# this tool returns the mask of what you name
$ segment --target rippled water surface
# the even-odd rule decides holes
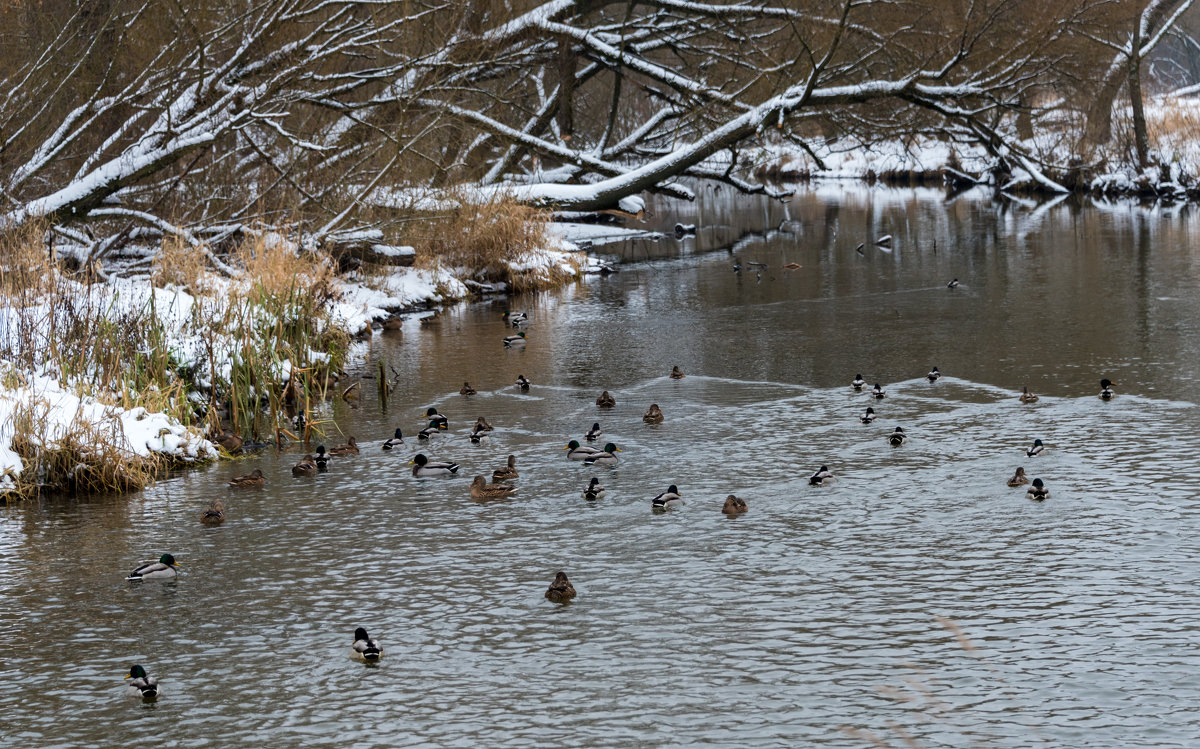
[[[907,190],[849,194],[806,192],[787,205],[710,196],[680,218],[708,225],[695,239],[629,245],[621,273],[511,303],[530,312],[526,349],[504,351],[500,300],[456,307],[436,326],[407,325],[364,348],[360,375],[382,357],[401,377],[385,412],[366,379],[362,405],[334,404],[328,415],[363,445],[361,456],[336,460],[328,474],[295,480],[288,469],[299,453],[268,454],[184,474],[131,497],[44,501],[9,507],[0,528],[0,744],[20,746],[648,746],[694,744],[760,746],[1195,746],[1200,743],[1200,621],[1194,599],[1200,575],[1200,424],[1194,407],[1200,326],[1193,216],[1124,208],[1023,207]],[[618,468],[592,468],[568,460],[562,447],[596,421],[622,450]],[[481,506],[468,500],[469,479],[501,466],[514,453],[521,474],[514,498]],[[452,429],[433,444],[385,454],[378,445],[397,425],[414,435],[429,404],[448,415]],[[185,573],[177,582],[128,584],[123,573],[166,550],[179,558]],[[122,676],[137,661],[160,678],[164,695],[152,706],[124,699]],[[406,463],[417,450],[463,465],[453,479],[414,479]],[[378,668],[349,660],[354,627],[365,625],[386,649]],[[1039,505],[1004,483],[1018,464],[1045,480],[1053,496]],[[542,598],[557,570],[567,570],[580,596],[565,607]],[[224,482],[257,466],[269,476],[265,490],[230,492]],[[198,515],[213,496],[225,499],[228,519],[219,529],[200,526]],[[649,500],[675,482],[686,505],[655,516]],[[846,386],[857,371],[888,390],[877,403]],[[488,444],[471,445],[465,434],[480,414],[497,428]],[[729,492],[747,499],[749,514],[727,519],[719,510]],[[806,477],[824,463],[839,477],[834,486],[811,488]],[[592,475],[609,489],[595,504],[579,496]],[[1103,375],[1119,383],[1112,403],[1096,398]],[[667,419],[650,427],[640,417],[653,401]],[[884,438],[899,424],[910,443],[891,449]],[[1033,406],[1016,401],[1022,384],[1043,397]],[[619,401],[611,411],[593,405],[602,388]],[[519,372],[535,382],[527,394],[510,386]],[[880,234],[896,235],[890,253],[871,245]],[[1024,457],[1034,437],[1048,445],[1041,457]],[[856,418],[870,404],[881,416],[869,426]],[[946,376],[932,385],[922,376],[935,364]],[[456,394],[464,379],[480,390],[473,398]],[[664,376],[677,363],[689,376],[676,382]]]

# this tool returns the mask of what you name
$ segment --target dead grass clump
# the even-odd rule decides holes
[[[52,248],[49,242],[48,223],[40,220],[30,220],[7,232],[0,232],[0,293],[3,303],[11,307],[14,303],[27,304],[41,297],[53,288],[57,274],[52,257]]]
[[[547,246],[546,227],[548,217],[545,212],[519,203],[510,197],[500,196],[487,203],[460,202],[458,207],[439,217],[431,218],[424,230],[425,238],[417,242],[417,264],[423,267],[441,265],[465,269],[478,280],[492,282],[501,281],[516,285],[521,274],[520,266],[523,256]]]
[[[205,282],[208,277],[207,260],[204,254],[176,235],[167,235],[163,240],[159,250],[153,260],[151,280],[154,285],[160,287],[171,285],[185,289],[195,295],[207,291],[209,287]]]
[[[46,488],[77,493],[95,493],[138,490],[150,484],[168,466],[168,458],[157,455],[145,457],[124,450],[124,438],[119,421],[114,419],[104,423],[93,423],[77,418],[59,434],[54,434],[49,417],[49,407],[43,400],[16,404],[13,413],[13,430],[12,449],[20,455],[25,465],[21,474],[15,477],[15,491],[19,496],[32,497]]]

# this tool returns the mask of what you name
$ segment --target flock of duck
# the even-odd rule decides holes
[[[515,455],[508,455],[507,464],[494,470],[490,484],[484,475],[476,475],[470,487],[471,499],[482,502],[506,498],[517,491],[512,482],[519,477]],[[357,455],[361,450],[354,436],[348,436],[347,443],[327,450],[323,444],[291,467],[292,475],[302,477],[327,472],[330,458]],[[608,441],[602,449],[571,440],[564,448],[567,458],[589,465],[617,466],[620,448]],[[126,580],[135,581],[172,579],[178,575],[179,563],[167,552],[156,561],[145,562],[131,572]],[[125,694],[149,701],[160,695],[158,681],[135,663],[125,678],[131,680]],[[461,468],[456,462],[432,460],[420,451],[410,462],[413,477],[454,476]],[[381,660],[384,649],[360,626],[353,633],[351,658],[368,664]],[[1029,479],[1023,466],[1018,466],[1006,485],[1015,488],[1028,485],[1026,497],[1037,502],[1047,500],[1051,493],[1041,478]],[[427,444],[449,429],[449,419],[432,406],[425,413],[426,426],[416,433],[418,443]],[[565,572],[559,570],[543,597],[555,603],[567,603],[578,595]],[[664,512],[683,504],[682,492],[673,484],[650,500],[654,512]],[[229,486],[234,489],[262,487],[266,477],[260,468],[230,480]],[[870,388],[860,373],[849,383],[853,392],[867,391],[875,401],[888,396],[879,382]],[[201,523],[219,526],[225,519],[223,504],[217,499],[202,514]],[[487,440],[494,427],[481,415],[471,429],[470,440],[477,444]],[[723,502],[722,513],[732,516],[748,512],[747,501],[732,494]],[[837,481],[829,466],[823,465],[807,479],[812,486],[826,486]],[[580,495],[592,502],[603,497],[606,491],[598,477],[592,477]],[[406,447],[402,429],[396,428],[393,435],[379,444],[383,451]],[[665,419],[659,404],[651,404],[643,416],[644,423],[659,424]],[[898,426],[885,437],[891,447],[900,447],[909,440],[903,428]],[[604,436],[598,421],[583,435],[586,442],[599,443]],[[1110,379],[1102,379],[1099,399],[1109,401],[1115,396]],[[505,321],[517,328],[527,320],[527,314],[504,312]],[[1028,458],[1038,457],[1045,449],[1042,439],[1035,439],[1025,453]],[[526,337],[523,330],[516,335],[503,338],[505,347],[525,345]],[[616,399],[606,390],[595,401],[600,408],[615,407]],[[858,417],[862,424],[871,424],[878,416],[870,406]],[[1025,387],[1019,397],[1021,404],[1035,403],[1039,398]],[[514,386],[527,391],[532,383],[522,373]],[[935,383],[942,375],[936,365],[925,377]],[[669,374],[670,379],[682,379],[686,376],[676,365]],[[474,395],[477,391],[464,381],[460,395]]]

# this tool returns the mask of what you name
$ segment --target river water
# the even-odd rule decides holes
[[[382,357],[400,378],[385,410],[368,378],[360,404],[334,403],[326,415],[364,448],[312,479],[289,475],[298,453],[267,454],[179,475],[132,496],[11,505],[0,522],[0,741],[11,746],[671,746],[1195,746],[1200,744],[1200,619],[1194,599],[1200,576],[1200,483],[1196,380],[1200,341],[1195,214],[1127,206],[1026,206],[922,190],[806,189],[788,203],[706,193],[698,205],[654,204],[656,225],[702,222],[698,237],[626,244],[620,273],[511,302],[530,313],[526,348],[505,351],[498,300],[454,307],[440,323],[377,336],[362,353],[362,375]],[[593,468],[568,460],[562,447],[597,421],[622,450],[617,468]],[[516,454],[518,494],[487,505],[469,501],[469,480],[502,465]],[[414,436],[430,404],[450,418],[449,434],[389,454],[378,447],[397,425]],[[128,584],[125,572],[168,550],[184,565],[177,582]],[[122,697],[122,677],[135,662],[160,679],[164,696],[151,705]],[[453,479],[414,479],[406,462],[418,451],[463,465]],[[365,625],[386,650],[377,668],[349,659],[353,628]],[[1037,504],[1004,483],[1018,464],[1046,482],[1052,498]],[[568,606],[549,604],[542,592],[561,568],[580,593]],[[266,489],[230,492],[224,482],[260,466],[268,477]],[[656,516],[649,501],[674,482],[686,505]],[[226,501],[228,521],[214,529],[197,522],[211,497]],[[887,388],[880,402],[847,387],[857,372]],[[465,434],[481,414],[497,428],[489,442],[472,446]],[[729,519],[719,511],[729,492],[747,499],[749,513]],[[838,476],[834,486],[808,487],[807,476],[824,463]],[[594,475],[608,491],[592,504],[579,494]],[[1111,403],[1096,398],[1101,376],[1118,383]],[[902,425],[911,440],[892,449],[884,435]],[[662,425],[641,423],[650,402],[664,409]],[[593,404],[604,388],[618,400],[610,411]],[[1042,397],[1031,406],[1016,400],[1023,385]],[[870,404],[881,418],[863,426],[856,416]],[[527,394],[511,386],[518,373],[534,381]],[[1024,450],[1038,437],[1048,449],[1033,459]],[[480,391],[470,398],[456,394],[464,379]],[[945,376],[934,384],[923,377],[935,365]],[[872,241],[893,234],[889,252]]]

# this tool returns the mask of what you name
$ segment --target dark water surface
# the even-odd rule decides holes
[[[1196,216],[1132,207],[1026,207],[923,191],[819,191],[784,204],[710,194],[679,216],[663,205],[654,221],[708,223],[695,239],[629,245],[620,274],[512,302],[530,313],[527,348],[504,351],[500,301],[455,307],[434,328],[412,324],[363,348],[364,372],[382,356],[402,377],[385,414],[366,379],[360,407],[336,403],[327,414],[364,449],[311,480],[290,477],[297,453],[262,456],[177,476],[134,496],[11,506],[0,525],[0,744],[18,746],[657,746],[701,743],[720,746],[1195,746],[1200,744],[1200,620],[1194,598],[1200,576],[1200,437],[1195,376],[1200,357]],[[618,468],[587,468],[560,449],[596,421],[623,450]],[[497,469],[511,452],[521,473],[515,498],[482,506],[467,499],[470,477]],[[378,445],[398,425],[414,435],[429,404],[448,415],[452,429],[431,446],[384,453]],[[185,566],[178,582],[127,584],[123,573],[168,550]],[[122,697],[122,677],[135,661],[160,678],[164,695],[152,706]],[[453,479],[413,479],[406,464],[417,450],[463,464]],[[354,627],[365,625],[386,649],[378,668],[349,660]],[[1039,505],[1004,483],[1018,464],[1046,481],[1053,496]],[[565,607],[541,597],[559,568],[568,571],[580,597]],[[224,482],[257,466],[269,476],[265,490],[230,493]],[[686,506],[654,516],[649,500],[675,482]],[[211,497],[226,500],[228,522],[206,529],[197,519]],[[847,387],[856,371],[888,389],[879,403]],[[480,414],[498,428],[487,445],[471,445],[465,434]],[[728,492],[747,499],[749,514],[729,520],[719,510]],[[839,476],[833,487],[809,488],[806,477],[824,463]],[[595,504],[579,496],[592,475],[609,488]],[[654,401],[667,414],[663,425],[645,426],[640,415]],[[1112,403],[1096,398],[1102,376],[1119,383]],[[895,450],[883,438],[900,424],[912,439]],[[619,401],[609,412],[593,405],[602,388]],[[1033,406],[1016,401],[1022,384],[1043,397]],[[881,418],[867,427],[855,417],[870,404]],[[510,386],[520,372],[535,382],[528,394]],[[1047,451],[1029,460],[1023,451],[1037,437]],[[884,233],[896,236],[889,253],[871,243]],[[472,398],[456,395],[464,379],[481,391]],[[922,377],[935,364],[946,376],[932,385]],[[664,377],[676,363],[689,375],[678,382]]]

